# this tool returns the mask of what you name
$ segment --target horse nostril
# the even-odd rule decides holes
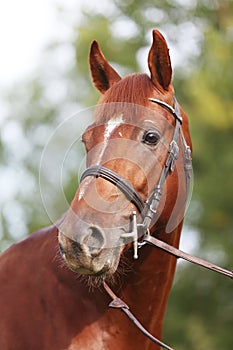
[[[64,259],[65,257],[65,252],[61,244],[59,242],[59,249],[61,254]]]
[[[83,243],[87,246],[88,246],[89,251],[92,256],[95,256],[99,254],[104,246],[105,242],[104,234],[103,233],[100,228],[99,228],[95,226],[92,226],[88,228],[90,233],[84,238]]]

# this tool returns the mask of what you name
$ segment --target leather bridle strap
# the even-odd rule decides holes
[[[125,195],[127,199],[135,205],[139,211],[140,212],[143,210],[144,206],[144,202],[140,195],[137,192],[127,180],[126,180],[118,174],[111,170],[105,167],[101,166],[91,166],[84,171],[81,177],[80,182],[82,182],[86,177],[91,176],[95,177],[96,178],[100,177],[110,182],[120,189]]]
[[[168,152],[166,160],[157,184],[147,200],[142,214],[143,221],[141,225],[142,229],[142,237],[146,233],[150,226],[153,218],[157,211],[160,201],[162,194],[162,189],[165,182],[169,174],[171,174],[174,170],[176,161],[177,161],[179,153],[179,141],[182,123],[182,119],[179,106],[175,97],[174,100],[174,108],[169,105],[163,101],[153,98],[149,98],[150,101],[157,104],[166,109],[172,114],[175,119],[175,128],[172,140],[170,143]],[[188,187],[187,188],[187,194],[188,192]],[[189,186],[189,184],[185,185]],[[187,184],[187,178],[186,181]]]
[[[176,248],[150,235],[146,235],[143,239],[143,242],[147,243],[152,246],[161,249],[177,258],[181,258],[195,264],[223,275],[229,277],[233,280],[233,272],[213,264],[207,261],[191,255]]]
[[[123,300],[116,296],[116,295],[107,284],[104,280],[102,283],[103,287],[110,297],[111,297],[112,301],[109,305],[109,307],[113,308],[118,309],[125,313],[127,316],[142,333],[153,342],[160,346],[161,347],[168,350],[175,350],[152,335],[146,330],[132,313],[129,309],[129,307]]]

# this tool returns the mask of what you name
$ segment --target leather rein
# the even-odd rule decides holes
[[[233,279],[233,272],[220,267],[209,262],[184,252],[150,235],[150,225],[159,205],[162,194],[162,188],[166,180],[167,176],[173,172],[179,152],[179,143],[180,135],[185,149],[184,154],[184,167],[186,178],[186,192],[188,195],[192,174],[192,159],[191,150],[186,141],[181,128],[182,124],[182,119],[179,106],[177,101],[174,97],[174,107],[158,99],[148,98],[151,102],[155,103],[168,110],[175,117],[175,127],[172,140],[170,144],[165,163],[156,186],[145,203],[131,184],[118,174],[111,170],[102,166],[91,166],[85,170],[81,177],[80,182],[84,180],[87,176],[92,176],[96,178],[100,177],[110,182],[120,189],[125,195],[128,200],[133,203],[141,215],[142,223],[137,223],[136,210],[132,214],[132,232],[122,234],[120,238],[127,239],[131,238],[133,240],[134,258],[138,259],[138,249],[147,244],[155,248],[160,249],[177,258],[181,258],[198,265]],[[153,342],[165,349],[172,350],[174,349],[156,338],[146,330],[131,312],[128,305],[114,293],[104,280],[101,284],[112,300],[108,307],[119,309],[124,312],[140,331]]]

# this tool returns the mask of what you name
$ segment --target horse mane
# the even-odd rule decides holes
[[[110,88],[108,89],[100,100],[96,113],[97,118],[101,118],[101,121],[104,122],[108,121],[113,115],[117,115],[122,112],[123,107],[125,112],[130,111],[129,115],[133,116],[132,111],[137,112],[139,106],[146,106],[148,102],[148,97],[152,96],[152,93],[155,88],[151,80],[147,74],[137,73],[129,75],[117,82]]]

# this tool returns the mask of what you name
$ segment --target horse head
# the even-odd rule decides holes
[[[104,278],[113,275],[117,269],[122,253],[132,248],[132,237],[131,233],[135,228],[135,219],[138,227],[142,226],[145,210],[148,200],[160,181],[167,162],[177,123],[174,107],[174,91],[172,83],[172,71],[168,47],[164,38],[159,31],[153,30],[153,42],[149,51],[148,64],[150,75],[142,74],[132,74],[122,79],[106,60],[96,40],[91,45],[89,61],[93,82],[102,95],[95,112],[95,122],[87,128],[82,137],[86,149],[87,159],[87,169],[82,178],[78,189],[67,213],[59,229],[59,243],[62,254],[67,264],[72,270],[81,274],[92,275]],[[153,234],[166,231],[173,232],[181,222],[184,214],[185,183],[184,161],[181,153],[172,155],[178,159],[172,169],[166,170],[172,175],[164,176],[162,192],[158,194],[159,198],[158,205],[151,215],[147,229]],[[179,125],[182,117],[182,134],[190,145],[187,117],[177,104],[180,116]],[[176,135],[178,144],[182,142],[180,133]]]

